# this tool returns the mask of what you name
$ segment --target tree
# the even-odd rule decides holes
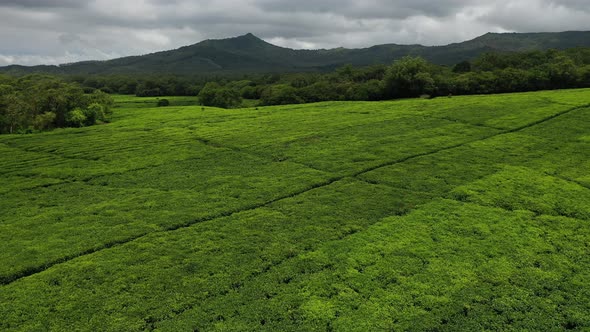
[[[290,85],[296,88],[302,88],[308,86],[312,84],[316,81],[312,75],[313,74],[298,74],[290,76]]]
[[[488,52],[481,55],[474,61],[473,65],[477,70],[482,71],[493,71],[497,69],[503,69],[509,66],[508,63],[506,54],[503,54]]]
[[[1,122],[3,128],[0,128],[1,132],[6,132],[12,134],[16,132],[20,129],[24,128],[28,126],[26,114],[26,110],[29,106],[25,103],[24,99],[20,98],[17,94],[14,93],[3,97],[0,107],[0,118]]]
[[[104,122],[107,121],[108,117],[112,114],[112,108],[114,105],[114,99],[110,95],[98,90],[88,96],[87,102],[91,107],[93,103],[94,104],[98,104],[102,109],[102,114],[98,119]]]
[[[573,86],[578,81],[577,70],[576,66],[572,59],[566,56],[558,55],[548,64],[548,68],[549,78],[554,88],[564,88]]]
[[[209,82],[201,89],[198,95],[201,105],[208,106],[212,106],[213,104],[214,99],[217,92],[221,87],[218,83],[214,82]]]
[[[416,97],[425,94],[429,94],[433,92],[435,87],[431,72],[431,67],[427,61],[419,57],[410,57],[408,56],[394,62],[387,72],[384,79],[385,83],[385,92],[388,97],[398,98],[411,97]]]
[[[162,90],[160,86],[153,80],[148,80],[140,82],[136,87],[136,91],[135,92],[136,96],[143,97],[150,97],[161,96],[162,94]]]
[[[504,69],[496,72],[497,77],[496,90],[498,92],[516,92],[527,91],[529,86],[528,79],[528,72],[521,69],[509,68]]]
[[[306,102],[316,102],[332,100],[341,100],[345,99],[345,96],[348,89],[344,89],[343,91],[340,91],[342,86],[335,82],[330,82],[323,80],[303,88],[296,91],[292,92],[293,95],[296,95]]]
[[[281,84],[283,85],[276,85],[269,87],[263,91],[261,97],[261,101],[260,101],[262,105],[274,105],[297,104],[305,102],[298,94],[298,90],[289,85]]]
[[[229,108],[236,107],[241,105],[242,100],[240,95],[238,91],[234,89],[227,87],[223,87],[218,84],[219,83],[211,82],[205,85],[198,95],[201,105],[218,107],[225,108]]]
[[[457,73],[461,73],[470,72],[471,70],[471,63],[468,61],[462,61],[454,66],[453,68],[453,72]]]
[[[355,84],[349,87],[346,96],[348,100],[365,100],[372,101],[381,100],[383,97],[383,86],[381,81],[373,79],[366,82],[362,83]]]
[[[238,107],[242,104],[242,99],[238,91],[234,89],[229,88],[225,87],[221,87],[223,88],[218,89],[213,100],[213,104],[209,106],[214,106],[224,108],[233,108]]]
[[[36,116],[33,122],[33,125],[36,130],[44,130],[51,129],[55,120],[56,116],[56,114],[52,112],[45,112],[47,113],[40,114]]]
[[[582,87],[590,87],[590,64],[583,67],[579,69],[580,85]]]
[[[354,69],[352,65],[353,64],[348,64],[336,69],[336,73],[342,81],[352,81],[354,76]]]
[[[245,86],[240,90],[240,94],[242,98],[247,99],[259,99],[261,94],[259,88],[254,86]]]

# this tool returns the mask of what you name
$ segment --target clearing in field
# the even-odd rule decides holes
[[[199,331],[212,330],[237,331],[516,330],[590,329],[590,89],[532,93],[377,102],[332,102],[304,105],[228,110],[190,106],[155,107],[155,103],[120,96],[112,124],[29,135],[0,136],[0,330],[41,331]]]

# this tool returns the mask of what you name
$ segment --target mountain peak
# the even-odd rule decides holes
[[[248,50],[256,49],[272,47],[277,47],[271,44],[270,44],[251,33],[247,33],[247,34],[235,37],[223,39],[215,40],[211,40],[210,43],[219,47],[234,49],[241,49],[239,50],[250,49]]]
[[[253,42],[264,42],[263,40],[251,33],[246,33],[246,34],[232,38],[228,38],[231,40],[241,40]]]

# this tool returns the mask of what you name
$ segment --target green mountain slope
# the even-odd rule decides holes
[[[505,52],[548,49],[553,48],[562,49],[581,46],[590,47],[590,32],[570,31],[557,33],[489,33],[469,41],[442,46],[435,46],[384,44],[362,49],[296,50],[276,46],[266,42],[251,34],[220,40],[208,40],[178,49],[137,56],[126,57],[105,61],[88,61],[56,66],[36,66],[30,67],[14,65],[0,68],[0,72],[16,74],[24,74],[34,72],[41,72],[57,74],[139,74],[162,73],[193,75],[217,73],[227,74],[302,71],[317,71],[328,70],[344,64],[367,65],[378,63],[389,63],[396,59],[408,55],[419,55],[434,63],[441,64],[454,64],[477,56],[484,52],[495,51]]]

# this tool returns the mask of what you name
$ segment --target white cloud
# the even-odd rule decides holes
[[[574,30],[590,30],[590,4],[586,3],[585,11],[579,8],[579,2],[573,1],[556,1],[535,0],[531,1],[504,1],[504,5],[500,6],[488,6],[487,11],[481,15],[480,20],[490,25],[498,26],[508,30],[527,32],[540,32]]]
[[[99,60],[128,55],[143,54],[192,44],[204,39],[230,37],[250,32],[270,42],[284,47],[299,48],[365,47],[385,43],[439,45],[471,39],[486,32],[515,31],[521,32],[540,31],[590,30],[590,7],[587,0],[498,0],[494,1],[472,0],[322,0],[124,0],[93,0],[85,1],[63,0],[0,0],[0,65],[12,63],[31,64],[68,62],[93,59]]]

